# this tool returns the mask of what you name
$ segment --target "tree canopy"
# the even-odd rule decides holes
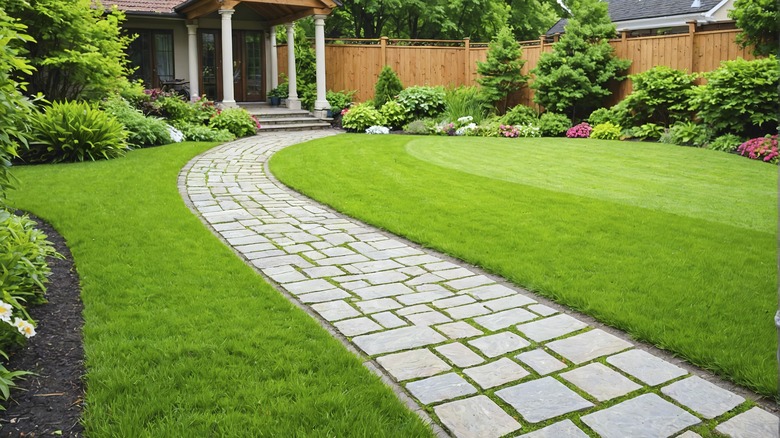
[[[777,54],[780,47],[780,6],[776,0],[736,0],[733,8],[729,13],[729,17],[735,20],[737,25],[742,31],[738,38],[739,42],[745,46],[753,45],[755,55],[764,55]]]

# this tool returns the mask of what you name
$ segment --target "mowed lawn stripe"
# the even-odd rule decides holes
[[[601,199],[475,175],[419,160],[406,151],[411,141],[418,153],[428,140],[434,149],[453,139],[432,137],[344,135],[286,148],[272,158],[271,169],[283,182],[347,214],[478,265],[628,332],[638,339],[648,341],[763,394],[775,395],[777,386],[775,355],[777,343],[772,319],[776,306],[776,233],[682,215]],[[734,175],[724,175],[723,185],[737,185],[750,199],[752,187],[777,187],[777,168],[738,157],[689,148],[666,146],[676,154],[683,148],[688,158],[723,167],[722,161],[735,163]],[[555,138],[538,140],[478,139],[473,147],[492,142],[495,149],[543,145],[562,154],[573,148],[588,147],[588,143],[565,142]],[[718,206],[718,188],[696,195]],[[776,196],[756,199],[756,209],[767,210],[766,202],[776,203]],[[642,145],[636,145],[634,161],[653,160],[653,153],[643,157]],[[453,142],[453,162],[468,147]],[[517,160],[507,165],[522,173],[526,162]],[[590,140],[600,147],[620,144]],[[677,183],[682,184],[688,176],[681,174]],[[627,174],[634,169],[624,166]]]

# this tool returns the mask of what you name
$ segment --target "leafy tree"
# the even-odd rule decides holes
[[[25,84],[19,79],[18,74],[31,74],[33,70],[32,66],[19,54],[21,45],[32,42],[32,38],[24,33],[27,27],[13,19],[0,7],[0,61],[0,127],[0,191],[0,208],[4,207],[4,199],[11,182],[8,170],[11,165],[10,160],[18,155],[19,141],[25,141],[24,132],[20,129],[22,118],[31,113],[31,105],[22,94],[25,89]]]
[[[729,13],[729,17],[735,20],[737,25],[742,31],[738,36],[738,41],[744,46],[754,45],[754,54],[761,55],[777,54],[780,49],[780,7],[777,0],[735,0],[733,9]]]
[[[28,30],[35,41],[27,41],[26,54],[36,69],[29,77],[29,91],[33,93],[41,92],[50,100],[66,100],[80,98],[102,98],[110,91],[119,89],[125,82],[124,78],[128,72],[125,51],[130,39],[122,36],[120,27],[125,15],[115,7],[106,11],[98,0],[9,0],[5,6],[7,13],[11,16],[19,19],[28,26]]]
[[[520,90],[527,82],[529,76],[523,75],[521,71],[525,61],[521,59],[522,55],[521,47],[515,39],[511,27],[503,27],[489,45],[486,62],[477,62],[478,72],[482,77],[478,79],[485,102],[492,107],[496,107],[500,113],[505,112],[509,95],[513,92]]]
[[[379,74],[375,89],[374,104],[376,108],[381,108],[385,103],[394,99],[403,89],[402,83],[393,69],[386,65]]]
[[[630,61],[619,59],[614,56],[614,50],[607,41],[616,36],[616,29],[609,17],[606,3],[599,0],[580,0],[571,6],[573,15],[565,28],[565,33],[558,42],[553,45],[553,51],[541,55],[538,65],[533,72],[537,78],[531,86],[536,90],[534,101],[551,111],[567,113],[574,121],[579,113],[582,119],[602,103],[612,92],[606,87],[609,81],[624,79],[623,72],[630,66]]]
[[[510,16],[509,21],[512,25],[514,34],[516,39],[521,41],[530,40],[536,40],[558,21],[558,19],[566,14],[558,2],[554,0],[505,0],[505,2],[510,8]]]

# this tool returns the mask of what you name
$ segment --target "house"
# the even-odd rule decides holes
[[[610,17],[620,33],[626,32],[629,37],[646,36],[679,33],[687,33],[689,29],[689,23],[695,22],[697,27],[707,30],[713,30],[734,27],[734,23],[727,15],[729,10],[733,9],[734,0],[605,0],[608,4],[608,8]],[[563,34],[567,19],[562,19],[546,32],[546,36]]]
[[[296,87],[293,27],[294,20],[314,16],[317,84],[315,114],[323,113],[330,107],[326,99],[324,45],[324,22],[333,9],[341,4],[334,0],[104,0],[106,6],[115,5],[126,13],[127,19],[124,25],[128,32],[138,36],[129,46],[129,59],[133,67],[137,67],[136,74],[149,87],[159,87],[163,81],[182,79],[189,81],[190,93],[193,97],[204,95],[229,107],[239,102],[265,101],[269,91],[278,85],[278,64],[276,46],[276,26],[286,25],[289,47],[287,59],[290,83],[287,105],[292,109],[301,109]]]

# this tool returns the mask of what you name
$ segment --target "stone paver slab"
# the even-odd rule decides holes
[[[344,275],[344,272],[340,268],[333,266],[328,266],[324,267],[317,267],[305,269],[303,270],[305,274],[312,278],[316,278],[335,277]]]
[[[605,401],[622,396],[641,388],[641,386],[615,371],[600,363],[591,363],[591,364],[560,374],[560,376],[600,401]]]
[[[478,349],[488,357],[495,357],[527,347],[530,343],[518,335],[510,332],[503,332],[496,334],[482,337],[468,342],[471,345]]]
[[[496,298],[511,296],[517,294],[515,290],[499,284],[493,284],[485,286],[479,287],[463,291],[464,292],[481,301],[492,300]]]
[[[526,307],[533,312],[538,314],[542,316],[550,316],[559,312],[552,308],[545,305],[539,304],[533,304]]]
[[[463,372],[478,384],[481,388],[486,389],[497,387],[511,382],[519,380],[531,374],[509,358],[502,358],[498,360],[484,365],[466,369]]]
[[[438,325],[434,327],[443,333],[451,339],[462,339],[481,335],[484,333],[465,322],[459,321],[453,323]]]
[[[323,279],[314,279],[292,283],[287,283],[283,286],[292,294],[297,295],[333,289],[334,285]]]
[[[477,276],[468,277],[447,282],[445,285],[455,290],[460,290],[469,289],[480,286],[495,283],[495,281],[483,275],[475,275]]]
[[[430,302],[444,298],[451,297],[453,294],[447,291],[431,291],[427,292],[423,292],[405,295],[398,296],[397,300],[406,305],[413,305]]]
[[[329,301],[340,300],[350,297],[349,293],[339,289],[332,289],[324,291],[311,293],[300,295],[297,297],[304,303],[317,303]]]
[[[451,367],[430,351],[426,349],[418,349],[384,356],[377,358],[377,362],[399,381],[432,376],[451,369]]]
[[[656,394],[645,394],[620,403],[609,408],[581,417],[582,421],[604,438],[647,438],[668,437],[700,422],[700,420],[686,411],[664,400]]]
[[[463,305],[465,306],[452,307],[445,310],[452,318],[457,319],[463,319],[486,314],[491,313],[490,310],[479,303],[472,303],[474,304]]]
[[[357,307],[361,309],[362,312],[369,314],[391,310],[397,309],[402,307],[404,307],[392,298],[381,298],[377,299],[365,301],[361,301],[356,303]]]
[[[475,301],[472,297],[465,295],[460,295],[449,298],[447,298],[435,301],[432,304],[436,307],[442,309],[474,303]]]
[[[409,324],[401,319],[391,312],[381,312],[381,313],[372,314],[372,318],[385,328],[395,328],[405,326]]]
[[[553,372],[561,370],[566,368],[566,364],[541,349],[537,349],[519,354],[515,357],[533,369],[539,374],[543,376]]]
[[[518,325],[517,329],[534,341],[541,342],[556,338],[585,328],[587,324],[568,315],[557,315],[524,324]]]
[[[527,434],[522,435],[517,438],[588,438],[588,436],[571,421],[572,420],[565,420]]]
[[[413,314],[418,313],[433,311],[433,309],[426,305],[421,304],[413,306],[406,307],[399,309],[396,313],[402,316],[405,316]]]
[[[716,427],[716,431],[732,438],[774,438],[778,437],[778,431],[780,427],[780,421],[778,417],[758,407],[755,407],[747,411],[732,418]]]
[[[354,290],[353,292],[365,300],[369,300],[378,298],[382,298],[414,293],[414,291],[405,285],[398,283],[390,283],[381,285],[371,286]]]
[[[687,374],[687,371],[643,350],[634,349],[609,357],[605,360],[611,365],[651,386],[657,385]]]
[[[671,384],[661,389],[661,392],[687,407],[700,414],[707,419],[711,419],[721,415],[727,412],[745,401],[744,398],[711,383],[696,376],[693,376]]]
[[[352,339],[352,342],[367,354],[372,356],[378,354],[394,352],[444,342],[446,338],[429,327],[425,326],[409,326],[377,333],[359,336]]]
[[[516,308],[474,318],[475,322],[480,325],[491,331],[497,331],[508,327],[515,324],[531,320],[536,318],[539,316],[521,308]]]
[[[485,362],[483,358],[464,345],[458,342],[444,345],[435,348],[435,350],[447,358],[451,362],[457,366],[462,368],[476,365]]]
[[[367,333],[378,331],[384,329],[382,327],[367,317],[361,317],[357,318],[336,322],[333,325],[343,334],[348,337],[351,337]]]
[[[415,325],[422,325],[427,326],[444,323],[453,321],[448,317],[440,312],[434,311],[425,312],[412,314],[406,316],[407,319]]]
[[[483,302],[482,304],[494,311],[500,311],[523,306],[536,302],[535,300],[520,294],[516,294],[510,296]]]
[[[412,382],[405,386],[422,404],[430,404],[435,402],[442,401],[476,393],[477,389],[460,376],[453,373],[446,374]]]
[[[322,303],[311,305],[312,309],[318,313],[322,318],[328,321],[337,321],[343,319],[351,318],[361,315],[358,311],[344,301],[333,301],[331,302]]]
[[[435,413],[456,438],[497,438],[521,429],[521,424],[504,411],[494,402],[484,395],[477,396],[442,404],[434,408]]]
[[[600,329],[596,329],[591,331],[568,338],[548,343],[547,347],[551,349],[565,358],[577,364],[583,363],[599,357],[619,352],[634,345]]]
[[[519,412],[524,419],[531,423],[536,423],[572,412],[595,406],[552,377],[545,377],[497,391],[496,395],[508,403]]]

